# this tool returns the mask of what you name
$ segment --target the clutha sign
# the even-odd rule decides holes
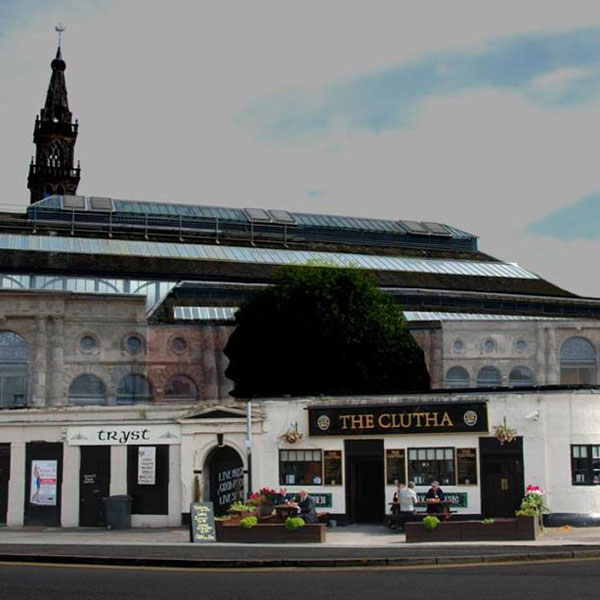
[[[309,435],[314,436],[382,435],[451,433],[470,432],[488,432],[487,404],[483,402],[477,403],[445,403],[410,405],[397,405],[329,407],[309,407]]]

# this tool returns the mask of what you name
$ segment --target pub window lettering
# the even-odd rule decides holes
[[[571,445],[572,474],[572,485],[600,485],[600,445]]]
[[[280,450],[279,458],[280,485],[322,485],[322,459],[321,450]]]
[[[408,479],[414,481],[416,485],[429,485],[433,481],[438,481],[442,485],[455,485],[455,465],[454,452],[453,448],[410,448],[408,451]]]

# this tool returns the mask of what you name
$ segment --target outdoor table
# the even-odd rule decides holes
[[[450,509],[452,502],[449,500],[441,500],[434,503],[420,502],[415,505],[420,508],[424,508],[427,510],[430,505],[437,507],[439,507],[438,510],[432,512],[428,512],[428,514],[434,515],[439,517],[443,520],[449,520],[452,516],[453,513]]]
[[[277,515],[281,520],[285,520],[287,518],[291,516],[299,516],[298,506],[296,504],[286,503],[278,504],[273,507]]]

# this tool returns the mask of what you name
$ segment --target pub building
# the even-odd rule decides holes
[[[546,493],[546,502],[552,513],[548,518],[548,524],[598,524],[600,508],[600,458],[597,425],[600,421],[600,405],[596,389],[578,389],[555,386],[524,391],[500,390],[439,391],[398,396],[289,399],[258,401],[268,421],[268,432],[256,438],[253,453],[261,458],[253,466],[253,479],[271,487],[285,486],[291,494],[304,487],[316,499],[318,511],[327,512],[340,523],[383,523],[398,482],[415,481],[418,496],[422,500],[432,481],[438,480],[456,517],[513,517],[529,484],[540,486]],[[284,434],[290,427],[297,428],[303,438],[290,444]],[[497,427],[514,430],[514,440],[506,441],[495,434]]]

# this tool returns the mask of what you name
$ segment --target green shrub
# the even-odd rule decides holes
[[[431,515],[424,517],[422,522],[423,522],[424,527],[429,530],[434,530],[440,524],[440,520],[435,516]]]
[[[255,504],[246,504],[240,501],[236,501],[231,504],[227,512],[256,512],[257,508]]]
[[[249,516],[240,520],[240,526],[245,529],[250,529],[256,525],[257,525],[258,521],[257,517],[253,516]]]
[[[487,519],[483,519],[482,522],[484,524],[493,524],[495,521],[495,519],[491,518],[485,518]]]
[[[305,525],[305,521],[299,517],[288,517],[285,522],[285,528],[289,531],[295,531]]]

